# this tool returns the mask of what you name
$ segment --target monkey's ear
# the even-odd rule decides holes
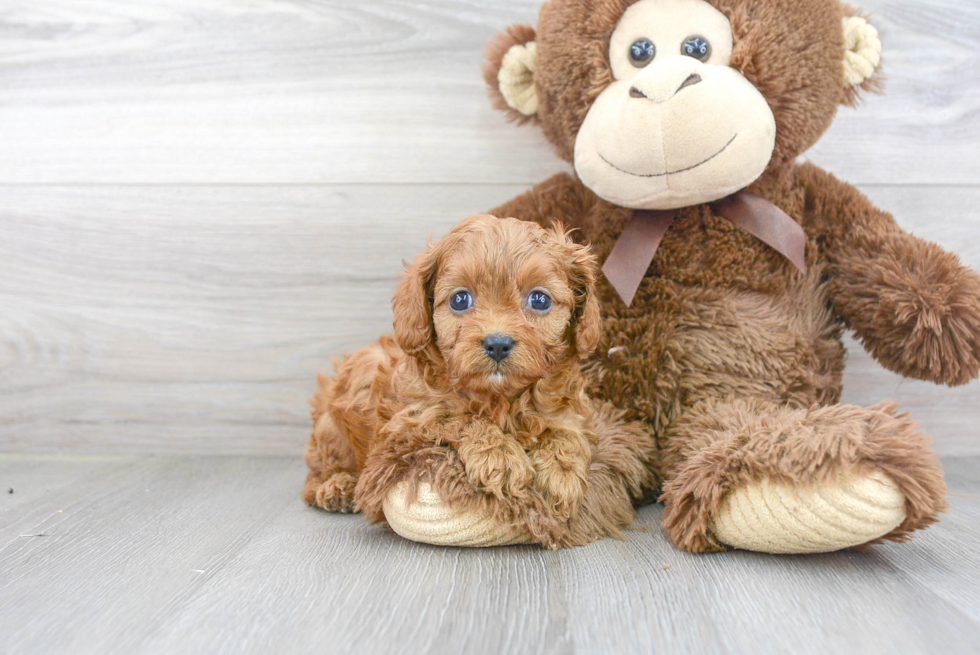
[[[849,106],[856,106],[861,91],[880,92],[883,86],[879,70],[881,59],[882,46],[877,29],[856,9],[847,5],[843,5],[844,13],[842,24],[844,43],[843,79],[844,87],[842,104]]]
[[[504,111],[510,119],[522,124],[532,120],[537,116],[538,102],[534,81],[536,48],[534,27],[524,24],[515,24],[498,34],[486,45],[483,72],[494,108]]]
[[[575,306],[570,323],[570,340],[579,358],[584,359],[588,357],[595,351],[601,337],[603,327],[599,303],[596,293],[596,279],[598,267],[597,259],[589,246],[575,243],[560,222],[556,222],[551,229],[555,239],[560,243],[564,252],[565,265],[575,298]]]

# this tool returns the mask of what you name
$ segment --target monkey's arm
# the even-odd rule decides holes
[[[568,228],[579,228],[595,202],[595,197],[577,180],[567,173],[559,173],[538,184],[525,193],[490,211],[492,215],[502,218],[511,217],[536,222],[545,227],[550,227],[554,221],[560,221]]]
[[[829,293],[836,312],[857,334],[868,351],[886,368],[906,376],[954,386],[967,383],[980,372],[980,275],[961,264],[957,256],[936,245],[903,231],[889,214],[878,209],[858,190],[816,167],[808,164],[799,167],[799,177],[806,190],[804,227],[819,245],[821,258],[827,265]]]

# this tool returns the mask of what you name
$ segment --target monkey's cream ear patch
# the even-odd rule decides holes
[[[536,44],[533,40],[523,45],[519,44],[512,46],[504,56],[497,78],[500,91],[508,106],[526,116],[532,116],[536,114],[538,109],[538,99],[535,92],[533,76],[535,68]]]
[[[850,16],[844,18],[842,23],[845,47],[844,69],[845,81],[849,86],[856,87],[861,85],[873,75],[881,61],[882,44],[877,29],[860,16]]]
[[[529,536],[510,526],[500,525],[490,518],[474,512],[461,511],[446,505],[428,483],[419,483],[415,502],[407,503],[407,488],[404,482],[394,487],[383,503],[385,518],[391,528],[399,535],[410,540],[434,545],[464,547],[485,547],[533,543]]]

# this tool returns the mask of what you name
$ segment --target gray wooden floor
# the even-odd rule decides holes
[[[172,456],[7,456],[0,456],[0,644],[4,653],[631,653],[969,653],[980,648],[980,571],[975,548],[980,536],[980,459],[965,457],[945,460],[953,507],[943,521],[907,544],[818,556],[776,557],[740,552],[698,557],[673,550],[658,529],[660,507],[642,509],[638,528],[625,541],[611,540],[558,553],[527,547],[467,550],[420,546],[352,515],[331,515],[306,507],[297,496],[303,466],[296,458]]]
[[[541,0],[35,0],[0,3],[0,454],[0,583],[0,653],[279,652],[980,652],[980,382],[953,390],[906,380],[883,370],[851,339],[844,400],[865,405],[894,398],[920,421],[946,459],[953,509],[940,524],[905,545],[816,557],[783,558],[740,553],[698,558],[673,551],[658,529],[659,507],[644,508],[632,537],[559,553],[522,548],[464,551],[414,545],[354,517],[333,517],[305,508],[297,497],[304,473],[300,456],[309,428],[306,400],[328,359],[390,329],[389,300],[401,262],[461,219],[501,203],[568,165],[557,160],[537,130],[511,126],[490,110],[479,69],[483,43],[513,21],[533,22]],[[859,186],[908,229],[959,253],[967,264],[980,269],[980,7],[975,0],[863,0],[884,37],[887,94],[841,114],[808,158]]]

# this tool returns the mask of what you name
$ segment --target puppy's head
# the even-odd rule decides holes
[[[410,264],[393,300],[395,337],[402,349],[424,361],[442,363],[451,382],[474,390],[506,393],[521,388],[555,371],[556,366],[589,356],[596,347],[601,331],[599,306],[595,294],[596,262],[588,247],[575,244],[559,226],[549,231],[531,222],[481,215],[463,221]]]

